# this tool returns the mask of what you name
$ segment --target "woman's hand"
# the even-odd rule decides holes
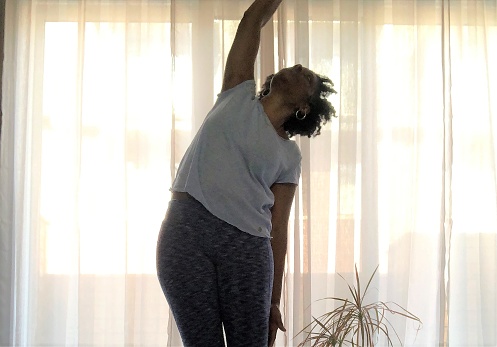
[[[275,304],[272,304],[270,310],[269,327],[268,342],[268,346],[271,347],[273,346],[276,338],[277,330],[279,329],[284,332],[286,331],[282,321],[281,314],[280,309],[279,311],[279,306]]]

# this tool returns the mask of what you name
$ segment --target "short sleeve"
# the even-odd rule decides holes
[[[287,183],[296,184],[298,185],[300,177],[301,171],[301,158],[300,155],[298,161],[289,169],[282,172],[275,183]]]

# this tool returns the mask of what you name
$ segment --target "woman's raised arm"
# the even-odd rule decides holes
[[[272,17],[282,0],[255,0],[250,7],[246,10],[237,30],[235,38],[227,59],[224,75],[222,91],[227,90],[235,86],[244,81],[254,79],[254,68],[257,55],[259,49],[261,30],[264,26]]]

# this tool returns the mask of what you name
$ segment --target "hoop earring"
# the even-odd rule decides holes
[[[262,92],[262,96],[264,97],[268,95],[270,91],[271,90],[266,89]]]
[[[305,119],[307,115],[307,113],[304,113],[302,117],[301,115],[299,118],[299,114],[300,110],[297,110],[295,114],[297,120],[301,121]]]

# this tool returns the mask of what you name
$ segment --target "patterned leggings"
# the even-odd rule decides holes
[[[172,311],[185,347],[224,347],[223,326],[228,347],[260,347],[267,346],[269,313],[273,278],[273,260],[270,240],[245,233],[212,215],[195,199],[171,201],[160,231],[157,246],[157,271],[160,284]]]

